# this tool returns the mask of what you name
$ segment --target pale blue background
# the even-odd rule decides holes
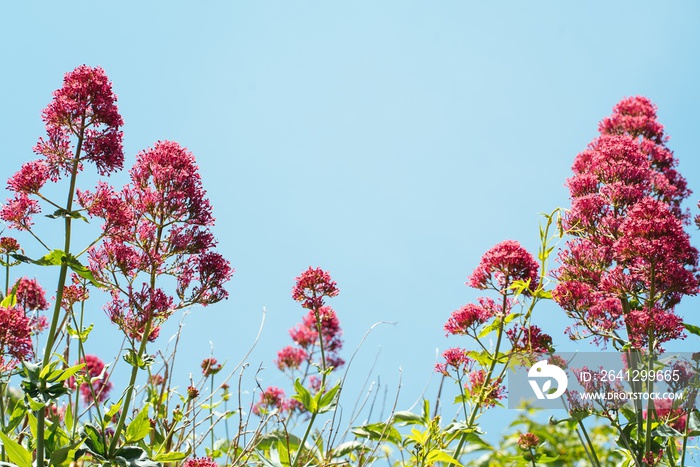
[[[310,265],[329,270],[342,293],[330,303],[337,311],[345,332],[346,358],[357,346],[366,330],[378,320],[398,323],[377,328],[365,342],[350,373],[346,404],[355,399],[376,355],[380,351],[371,379],[380,381],[389,405],[398,387],[399,367],[403,377],[398,409],[407,408],[419,398],[432,373],[436,350],[469,342],[445,339],[442,327],[451,311],[481,295],[463,284],[485,250],[504,239],[516,239],[535,252],[539,214],[569,204],[564,184],[575,156],[597,135],[597,124],[622,97],[642,94],[654,100],[690,187],[700,194],[698,151],[700,8],[696,2],[488,2],[403,0],[364,2],[261,1],[255,2],[33,2],[6,4],[0,17],[0,149],[4,178],[32,156],[31,148],[43,131],[39,115],[66,72],[83,63],[103,66],[114,83],[124,121],[127,166],[138,151],[161,139],[177,140],[196,154],[215,211],[220,248],[237,270],[230,287],[231,299],[188,316],[177,369],[184,383],[214,345],[214,355],[232,368],[251,346],[265,305],[268,314],[261,340],[249,360],[252,371],[262,363],[261,384],[287,384],[272,363],[277,350],[290,342],[287,329],[299,321],[303,310],[289,298],[295,277]],[[566,349],[576,349],[561,333],[569,323],[557,306],[538,308],[535,319]],[[107,360],[120,343],[115,329],[105,328],[90,343]],[[698,299],[684,301],[678,311],[698,325]],[[697,338],[692,337],[680,348],[699,351]],[[94,321],[103,321],[103,311],[93,302]],[[434,397],[438,377],[433,379],[426,395]],[[124,184],[124,173],[114,183]]]

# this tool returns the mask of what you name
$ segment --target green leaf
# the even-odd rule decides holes
[[[336,404],[335,398],[340,388],[340,383],[337,383],[336,385],[325,393],[321,391],[317,394],[316,398],[318,398],[318,412],[323,413],[327,412],[335,408]]]
[[[519,313],[512,313],[507,316],[506,316],[504,320],[504,324],[508,324],[514,320],[514,319],[519,317],[522,315]]]
[[[0,431],[0,440],[5,448],[5,452],[10,460],[19,467],[32,467],[32,454],[21,445]]]
[[[41,266],[56,266],[60,265],[65,261],[66,257],[65,253],[59,249],[55,249],[36,261],[30,261],[35,264]]]
[[[348,455],[353,452],[360,451],[367,451],[372,450],[367,446],[365,446],[363,442],[357,441],[350,441],[343,443],[333,449],[333,458],[337,459]]]
[[[102,287],[102,284],[96,281],[93,274],[88,268],[81,264],[79,260],[72,255],[69,255],[67,260],[68,262],[68,266],[79,276],[89,281],[97,287]]]
[[[316,409],[315,404],[315,400],[311,395],[310,391],[303,386],[298,378],[294,381],[294,387],[296,391],[292,398],[299,401],[303,405],[305,409],[311,413],[315,413]]]
[[[68,325],[67,330],[69,335],[83,343],[86,342],[90,333],[94,329],[94,324],[91,323],[88,327],[79,332]]]
[[[419,415],[408,411],[400,411],[395,413],[393,419],[394,423],[402,423],[407,425],[414,424],[420,424],[423,422],[423,418]]]
[[[150,404],[146,404],[128,426],[127,425],[125,436],[127,445],[128,444],[136,443],[146,437],[151,432],[151,427],[148,415]]]
[[[121,399],[116,403],[111,405],[108,411],[104,414],[104,418],[108,420],[110,420],[118,413],[120,409],[122,404],[122,400]]]
[[[153,461],[166,463],[175,462],[185,459],[188,455],[187,453],[179,452],[169,452],[165,453],[159,454],[154,457]]]
[[[278,440],[276,448],[279,454],[279,459],[282,465],[286,466],[290,466],[291,464],[290,454],[287,448],[282,440]]]
[[[683,325],[687,331],[693,334],[700,336],[700,327],[691,324],[685,323],[683,323]]]
[[[82,438],[74,443],[66,446],[61,447],[55,450],[51,453],[50,460],[50,465],[59,466],[66,464],[66,461],[71,451],[78,447],[83,442]],[[70,463],[72,463],[74,459],[70,459]]]
[[[64,415],[64,421],[66,428],[71,433],[74,427],[74,421],[72,408],[72,404],[68,403],[66,407]]]
[[[80,363],[80,364],[67,368],[63,370],[57,370],[51,373],[47,379],[50,382],[62,382],[67,380],[72,377],[78,372],[85,367],[85,363]]]
[[[700,435],[700,413],[697,409],[692,411],[689,415],[688,422],[688,436],[694,437]]]
[[[539,463],[546,464],[555,462],[559,460],[559,456],[553,457],[548,456],[545,454],[541,454],[543,455],[538,456],[536,460],[539,465]]]
[[[7,295],[0,303],[0,307],[7,308],[11,308],[15,306],[17,303],[15,289],[17,288],[15,287],[12,292]]]
[[[497,318],[495,320],[486,326],[484,328],[478,335],[478,339],[481,339],[497,329],[499,329],[500,324],[499,320],[501,319]]]
[[[96,454],[100,456],[106,456],[106,448],[102,436],[97,429],[93,426],[89,424],[84,424],[83,429],[84,435],[86,436],[85,443],[91,453]]]
[[[142,358],[139,358],[137,352],[132,349],[128,349],[123,357],[124,361],[133,366],[137,366],[141,369],[145,369],[151,365],[155,362],[155,358],[153,356],[147,355]]]
[[[426,464],[434,464],[437,462],[443,462],[459,466],[459,467],[463,467],[461,463],[460,463],[455,459],[444,451],[440,450],[434,450],[429,453],[426,459]]]

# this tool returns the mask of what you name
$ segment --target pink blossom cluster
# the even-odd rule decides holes
[[[468,379],[470,380],[464,386],[465,390],[472,400],[480,403],[487,407],[494,407],[498,402],[506,397],[506,389],[501,378],[488,378],[488,374],[485,370],[482,369],[470,372]]]
[[[173,142],[163,141],[137,155],[136,163],[130,172],[131,182],[118,192],[103,183],[94,192],[80,191],[77,197],[89,214],[103,219],[104,242],[89,251],[90,269],[99,281],[110,286],[112,290],[112,298],[106,307],[109,318],[130,337],[137,340],[142,339],[148,324],[151,330],[147,338],[152,341],[157,337],[159,327],[175,310],[194,304],[208,305],[217,302],[229,296],[223,286],[230,278],[233,272],[228,261],[214,251],[216,241],[210,229],[214,221],[193,154]],[[170,293],[156,284],[155,277],[170,276],[175,280],[174,292]],[[115,277],[121,278],[121,282],[115,282]]]
[[[25,315],[24,311],[18,307],[0,307],[0,374],[4,374],[13,370],[20,362],[29,360],[33,357],[32,330],[32,326],[31,319]]]
[[[77,362],[85,364],[84,368],[81,371],[82,381],[79,385],[76,381],[76,378],[70,378],[66,383],[68,387],[75,389],[77,385],[83,400],[86,404],[101,403],[108,399],[110,390],[112,389],[113,385],[109,378],[109,374],[106,370],[106,365],[100,358],[94,355],[86,355]]]
[[[285,393],[281,388],[270,386],[261,393],[258,403],[253,406],[252,410],[255,415],[262,416],[275,411],[279,413],[284,413],[288,411],[290,407],[289,405],[290,401],[285,398]]]
[[[336,312],[329,306],[325,305],[325,298],[337,296],[339,291],[336,284],[331,278],[330,274],[320,268],[309,268],[297,277],[292,292],[292,298],[308,310],[301,322],[288,331],[294,343],[279,350],[275,362],[279,370],[287,372],[293,377],[297,371],[301,371],[300,381],[315,391],[321,391],[322,381],[315,375],[310,375],[309,371],[313,368],[336,370],[346,363],[340,356],[343,344],[341,327]],[[282,412],[304,412],[303,406],[296,399],[285,399],[283,390],[275,387],[268,387],[261,395],[261,399],[254,407],[254,413],[260,414],[273,407]]]
[[[513,351],[528,355],[539,354],[547,354],[553,351],[553,341],[551,336],[545,333],[536,325],[531,325],[523,328],[516,324],[515,326],[507,330],[506,334],[510,341],[511,345]]]
[[[477,302],[462,306],[451,314],[444,326],[446,335],[468,336],[479,341],[485,328],[495,330],[497,326],[511,342],[511,352],[523,354],[544,353],[551,351],[552,338],[535,326],[523,327],[517,324],[510,324],[506,319],[511,313],[514,305],[517,286],[522,286],[523,295],[530,296],[539,288],[539,265],[532,255],[516,241],[506,240],[489,249],[482,257],[479,264],[470,276],[467,285],[477,289],[492,289],[500,295],[500,304],[487,297],[478,297]],[[463,348],[450,348],[443,353],[444,361],[435,365],[436,371],[462,384],[470,400],[484,408],[493,407],[505,396],[505,388],[500,377],[493,377],[493,366],[487,371],[482,368],[477,368],[476,362],[469,358],[469,353]],[[495,351],[501,354],[502,348]],[[484,325],[493,320],[488,327]]]
[[[335,282],[333,281],[328,273],[319,268],[314,269],[310,267],[296,278],[296,282],[292,292],[292,298],[302,304],[302,307],[313,310],[319,310],[324,304],[324,297],[333,297],[338,295],[339,291]]]
[[[56,182],[63,176],[82,170],[84,161],[94,163],[100,175],[107,175],[122,168],[123,164],[122,137],[121,127],[123,122],[116,105],[116,97],[112,91],[112,86],[102,68],[83,65],[65,75],[62,87],[55,91],[53,100],[41,114],[46,127],[47,136],[40,139],[33,151],[43,157],[26,163],[7,181],[7,188],[15,194],[0,209],[0,218],[13,228],[28,231],[33,225],[32,216],[42,211],[36,196],[49,180]]]
[[[690,194],[685,180],[676,170],[677,161],[665,144],[667,139],[663,132],[663,126],[656,121],[656,106],[643,96],[623,100],[615,106],[612,116],[603,120],[599,127],[601,135],[576,157],[573,166],[574,176],[567,181],[573,206],[565,218],[565,227],[572,236],[559,256],[561,266],[553,273],[559,280],[552,296],[568,314],[575,319],[576,327],[570,334],[577,339],[580,331],[600,342],[621,338],[620,331],[626,331],[628,341],[636,348],[652,346],[657,350],[663,343],[683,336],[682,319],[675,314],[674,308],[684,296],[698,293],[698,254],[683,227],[689,216],[681,210],[681,202]]]
[[[491,248],[483,255],[479,264],[469,278],[468,286],[478,289],[491,289],[503,292],[516,281],[523,281],[528,284],[525,291],[532,291],[536,289],[538,284],[538,262],[517,241],[506,240]]]
[[[218,465],[212,458],[208,457],[191,457],[184,462],[183,467],[218,467]]]
[[[443,374],[443,375],[457,380],[461,379],[462,375],[470,373],[474,361],[468,357],[468,351],[463,348],[450,348],[441,353],[444,361],[436,364],[435,367],[436,372]],[[455,376],[451,373],[454,372]]]

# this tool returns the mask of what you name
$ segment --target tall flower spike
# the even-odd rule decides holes
[[[667,140],[661,124],[656,121],[656,106],[644,97],[625,98],[614,107],[612,116],[603,119],[599,127],[601,135],[576,157],[572,168],[574,175],[567,182],[570,192],[572,206],[565,220],[565,227],[572,236],[559,256],[561,266],[553,272],[559,281],[552,296],[583,331],[599,342],[618,337],[621,329],[628,330],[628,340],[635,346],[650,345],[650,334],[655,346],[682,335],[681,320],[672,309],[684,295],[695,295],[698,290],[698,253],[690,244],[688,235],[682,229],[690,216],[681,209],[681,202],[690,195],[685,179],[675,170],[677,161],[665,144]],[[647,329],[645,337],[636,332],[642,328]]]

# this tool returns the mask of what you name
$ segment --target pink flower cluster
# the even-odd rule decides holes
[[[274,411],[281,413],[287,412],[289,409],[289,402],[285,397],[284,391],[278,387],[270,386],[261,393],[260,396],[259,402],[253,406],[252,410],[254,414],[260,416],[268,414]]]
[[[65,75],[62,87],[54,92],[54,98],[42,114],[47,133],[46,138],[40,138],[33,151],[44,158],[25,163],[8,181],[7,188],[16,194],[0,208],[0,218],[13,228],[27,231],[33,225],[32,216],[41,212],[38,201],[30,196],[38,194],[48,180],[56,182],[63,176],[82,170],[84,161],[93,162],[101,175],[107,175],[122,168],[124,158],[122,148],[122,133],[119,129],[123,122],[116,105],[116,97],[112,91],[111,84],[102,68],[93,68],[83,65]]]
[[[313,310],[319,310],[324,304],[324,297],[333,297],[338,295],[339,291],[335,282],[333,281],[328,273],[319,268],[314,269],[310,267],[296,278],[296,283],[292,292],[292,298],[302,304],[302,307]]]
[[[501,378],[488,378],[487,372],[483,369],[474,371],[469,374],[469,382],[464,385],[465,389],[473,401],[477,401],[488,407],[494,407],[498,402],[506,397],[506,389]]]
[[[683,296],[698,293],[698,255],[683,227],[688,218],[681,208],[681,202],[690,194],[685,180],[675,169],[677,161],[667,147],[662,125],[656,121],[656,107],[645,97],[626,98],[616,105],[612,116],[603,120],[600,125],[601,135],[576,157],[573,166],[574,176],[567,181],[573,206],[565,219],[565,227],[572,236],[559,256],[560,266],[554,273],[559,280],[552,296],[575,321],[578,329],[600,342],[618,337],[620,328],[627,330],[627,340],[638,348],[653,345],[657,350],[663,342],[682,337],[682,320],[673,311]]]
[[[488,250],[482,257],[480,263],[469,278],[468,286],[479,289],[493,289],[506,294],[506,289],[516,281],[521,280],[528,284],[527,290],[532,291],[536,289],[538,284],[538,262],[517,241],[506,240]]]
[[[468,356],[468,350],[461,348],[451,348],[444,351],[442,355],[444,362],[438,363],[435,366],[435,371],[442,374],[445,376],[452,377],[452,371],[456,372],[456,378],[452,379],[460,380],[462,375],[468,373],[471,369],[473,362]]]
[[[106,308],[110,319],[132,338],[141,340],[148,322],[152,325],[148,339],[153,340],[157,335],[159,324],[165,321],[175,310],[194,304],[208,305],[217,302],[229,296],[223,286],[230,278],[233,272],[228,261],[213,250],[217,242],[210,230],[214,220],[203,188],[194,157],[191,153],[174,142],[164,141],[138,154],[136,163],[130,172],[132,182],[118,192],[103,183],[93,192],[79,192],[79,200],[90,215],[104,219],[103,229],[106,237],[103,243],[89,251],[90,269],[98,280],[112,287],[112,299]],[[171,276],[175,282],[174,294],[170,294],[153,283],[152,277]],[[125,283],[114,283],[114,277],[122,277]]]
[[[309,310],[303,317],[301,322],[288,331],[294,343],[279,350],[275,362],[279,370],[290,373],[292,377],[297,370],[301,370],[300,381],[316,391],[321,390],[321,380],[315,375],[309,375],[309,371],[314,367],[335,370],[343,366],[345,362],[340,356],[343,344],[340,323],[336,313],[330,306],[324,305],[324,298],[338,296],[338,288],[328,272],[310,267],[296,278],[296,282],[292,292],[292,298],[301,303],[303,307]],[[282,412],[304,412],[303,406],[296,399],[285,399],[283,390],[275,387],[268,387],[261,395],[261,399],[254,408],[254,413],[260,415],[273,407]]]
[[[83,400],[86,404],[101,403],[108,399],[110,390],[112,389],[113,385],[106,370],[104,362],[98,357],[94,355],[88,355],[80,359],[78,363],[84,363],[85,367],[81,371],[83,379],[88,381],[79,384],[79,390]],[[70,378],[66,384],[75,390],[76,384],[76,378]]]
[[[19,362],[28,360],[33,357],[32,332],[32,325],[31,321],[19,307],[0,307],[0,375],[13,370]]]

